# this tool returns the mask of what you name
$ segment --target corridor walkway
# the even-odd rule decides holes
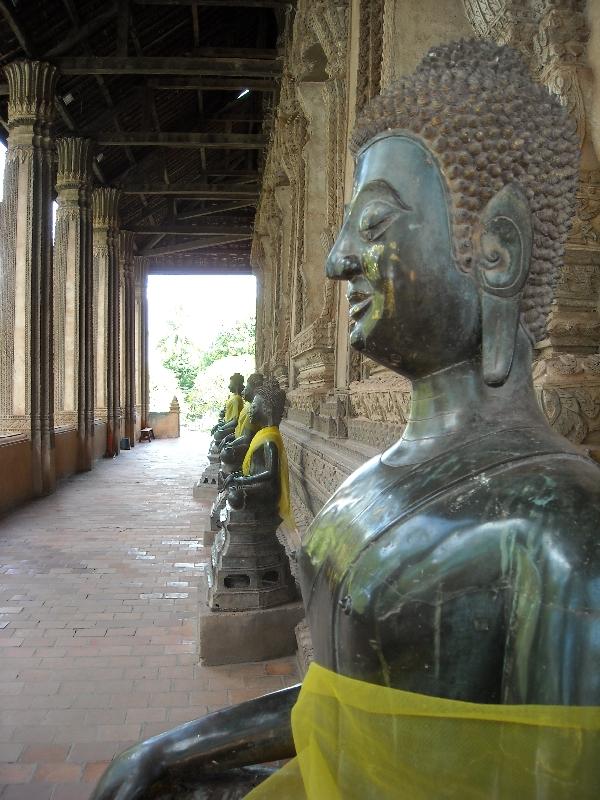
[[[196,665],[197,582],[210,553],[199,544],[201,503],[192,498],[191,488],[202,468],[208,440],[199,434],[189,434],[177,440],[141,444],[113,461],[99,460],[93,471],[68,480],[50,497],[35,501],[0,521],[0,800],[85,800],[108,761],[129,744],[220,707],[268,692],[297,681],[293,659],[211,668]]]

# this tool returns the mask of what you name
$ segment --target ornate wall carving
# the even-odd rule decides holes
[[[262,294],[259,306],[258,363],[263,370],[277,375],[288,390],[288,420],[284,427],[290,459],[293,505],[301,531],[341,480],[368,457],[399,438],[406,422],[410,398],[410,384],[354,353],[347,354],[347,333],[337,326],[338,286],[323,279],[324,259],[341,223],[344,197],[350,197],[350,165],[345,163],[349,121],[370,97],[415,64],[430,44],[468,34],[469,23],[476,33],[520,48],[537,77],[553,91],[576,117],[582,146],[582,169],[577,219],[568,244],[566,263],[558,285],[547,338],[539,347],[534,375],[539,401],[552,425],[571,440],[597,453],[600,449],[599,381],[596,361],[600,336],[598,301],[600,290],[600,167],[591,143],[589,119],[590,71],[586,60],[587,32],[584,0],[430,0],[409,5],[398,0],[299,1],[285,44],[286,58],[279,103],[275,111],[263,189],[258,209],[252,259]],[[305,211],[316,192],[309,171],[313,164],[322,165],[326,197],[317,196],[322,218],[315,240],[316,222]],[[317,281],[321,293],[318,314],[310,304]]]
[[[594,429],[597,389],[590,384],[591,367],[577,368],[579,354],[597,352],[600,341],[599,287],[600,283],[600,244],[598,237],[600,222],[600,165],[589,136],[584,87],[592,82],[591,72],[586,61],[586,48],[589,36],[583,0],[463,0],[466,13],[477,34],[518,48],[527,60],[535,77],[557,96],[575,118],[582,147],[582,157],[577,216],[567,245],[564,268],[556,290],[555,301],[548,327],[548,338],[539,348],[542,361],[535,366],[534,378],[541,405],[553,427],[577,443],[582,443]],[[560,374],[564,376],[567,363],[574,368],[567,382],[556,380]],[[572,353],[557,360],[556,354]]]

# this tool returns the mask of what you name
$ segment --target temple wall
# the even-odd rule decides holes
[[[32,481],[32,453],[29,438],[22,435],[14,435],[0,440],[0,514],[34,496]]]
[[[76,429],[57,430],[55,432],[55,453],[56,475],[57,479],[64,478],[77,472],[78,466],[78,441]]]
[[[324,264],[352,190],[352,161],[346,145],[358,108],[392,81],[412,70],[431,45],[463,37],[482,36],[520,48],[535,75],[560,97],[577,119],[582,141],[582,173],[579,214],[571,237],[546,341],[540,344],[533,372],[540,403],[553,427],[594,455],[600,452],[600,317],[599,313],[600,173],[596,156],[600,135],[600,15],[590,2],[573,0],[512,3],[500,0],[299,0],[289,35],[279,103],[275,113],[252,250],[252,262],[260,289],[257,320],[257,368],[276,376],[288,392],[287,420],[281,425],[289,455],[293,506],[299,531],[287,534],[289,551],[296,550],[303,530],[341,481],[368,458],[385,448],[402,434],[410,401],[410,383],[349,350],[347,304],[343,285],[325,280]]]

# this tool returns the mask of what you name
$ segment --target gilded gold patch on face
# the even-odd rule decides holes
[[[369,247],[364,257],[363,264],[364,272],[367,279],[373,284],[375,284],[381,280],[381,275],[379,267],[379,258],[383,252],[385,246],[381,244],[374,244]]]

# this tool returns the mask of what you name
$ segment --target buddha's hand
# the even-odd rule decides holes
[[[223,489],[229,488],[233,489],[237,488],[236,484],[236,480],[240,477],[240,472],[231,472],[225,479],[223,485]]]
[[[147,748],[142,749],[138,744],[118,756],[109,766],[102,776],[89,800],[143,800],[150,786],[158,779],[160,772],[160,760],[153,757],[151,750]]]

